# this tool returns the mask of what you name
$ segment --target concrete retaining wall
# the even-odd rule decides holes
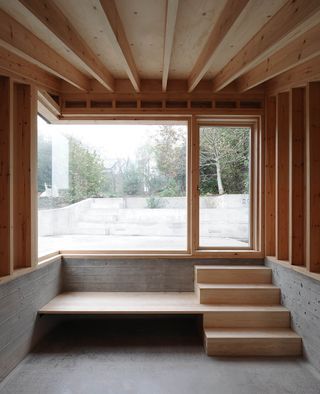
[[[293,329],[303,338],[303,347],[305,356],[314,366],[320,373],[320,282],[284,266],[276,263],[266,257],[266,266],[272,268],[274,284],[281,288],[282,300],[282,304],[288,308],[291,312]]]

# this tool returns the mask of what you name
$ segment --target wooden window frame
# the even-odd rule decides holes
[[[39,263],[60,255],[68,257],[85,258],[93,257],[98,258],[105,258],[109,257],[120,258],[156,258],[228,258],[264,258],[264,233],[262,209],[264,205],[263,198],[263,151],[262,147],[263,137],[263,128],[262,115],[213,115],[204,116],[191,114],[189,115],[143,116],[126,117],[116,116],[111,121],[102,120],[98,123],[106,124],[116,122],[150,124],[154,122],[175,123],[186,122],[188,128],[187,167],[187,249],[179,251],[175,250],[61,250],[39,257]],[[250,191],[251,197],[250,227],[252,232],[251,237],[251,245],[247,247],[232,247],[226,249],[222,247],[208,248],[199,248],[199,228],[198,195],[199,165],[198,161],[199,141],[199,125],[208,124],[245,127],[251,127],[251,157],[252,163],[250,171],[252,179],[252,186]],[[70,123],[74,123],[71,119]]]

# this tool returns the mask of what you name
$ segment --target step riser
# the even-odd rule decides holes
[[[201,304],[212,304],[255,305],[275,305],[280,303],[280,290],[277,288],[263,289],[255,288],[250,289],[198,289],[199,299]]]
[[[280,312],[259,312],[243,311],[241,312],[213,312],[205,313],[203,317],[203,327],[206,328],[289,328],[291,324],[290,321],[290,313],[286,311]]]
[[[302,346],[301,339],[297,338],[268,338],[264,339],[256,338],[235,339],[229,338],[225,339],[209,339],[205,338],[205,345],[206,351],[209,356],[300,356],[302,352]]]
[[[215,270],[198,269],[196,272],[196,282],[199,283],[224,284],[272,284],[272,271],[267,269],[265,270],[253,270],[245,269],[241,270],[219,269]]]

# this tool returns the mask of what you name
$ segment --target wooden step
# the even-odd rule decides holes
[[[257,284],[272,284],[272,269],[262,266],[195,266],[195,279],[197,283],[201,283],[232,284],[230,283],[239,284],[250,284],[248,283]]]
[[[273,285],[269,284],[256,284],[252,285],[246,284],[216,284],[200,283],[196,285],[196,291],[201,304],[216,304],[249,305],[275,305],[280,303],[280,289]]]
[[[228,329],[204,329],[204,336],[205,348],[208,356],[297,356],[301,355],[302,349],[302,340],[297,334],[290,329],[251,329],[232,328]]]
[[[290,312],[285,307],[279,306],[220,306],[220,310],[217,310],[204,313],[203,318],[203,327],[206,328],[290,328]]]

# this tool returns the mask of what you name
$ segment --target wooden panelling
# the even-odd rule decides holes
[[[266,104],[266,108],[267,112],[266,117],[266,127],[265,150],[265,203],[266,201],[265,210],[265,251],[266,255],[275,255],[275,200],[275,189],[276,167],[276,97],[268,97]]]
[[[12,233],[12,205],[11,201],[12,193],[12,151],[11,153],[12,145],[12,87],[10,79],[7,77],[0,77],[0,241],[0,276],[10,275],[13,269],[12,262],[12,249],[11,245]]]
[[[278,94],[276,140],[276,255],[279,260],[287,260],[289,251],[289,199],[289,92]]]
[[[306,207],[307,211],[306,222],[306,263],[309,270],[313,272],[320,272],[320,156],[319,152],[320,144],[320,82],[313,82],[308,85],[307,104],[307,116],[306,139],[306,156],[307,170],[306,189],[307,193],[306,198]]]
[[[304,149],[305,129],[305,92],[304,88],[295,88],[291,90],[289,141],[289,172],[290,174],[289,189],[289,261],[295,265],[303,265],[305,253],[304,242],[304,235],[305,231],[304,224],[304,161],[305,153]]]
[[[13,141],[14,145],[13,176],[13,202],[14,206],[13,225],[14,249],[14,268],[30,267],[36,263],[37,259],[37,235],[35,219],[35,214],[37,198],[36,179],[36,161],[37,155],[36,134],[37,97],[36,90],[28,85],[16,84],[14,88],[14,122]]]

